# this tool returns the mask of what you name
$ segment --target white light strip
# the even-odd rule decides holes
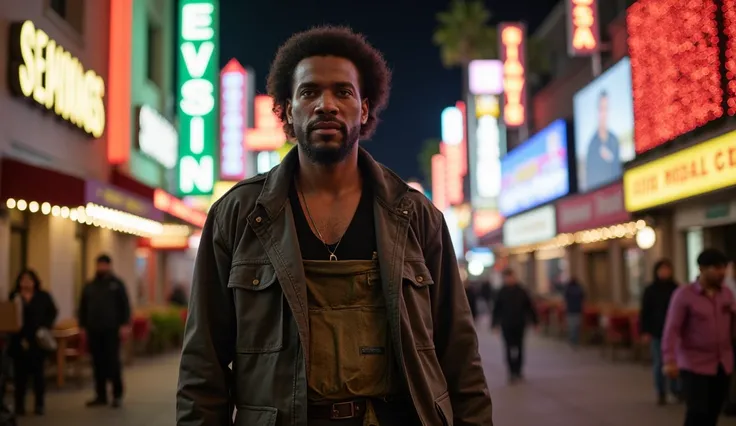
[[[158,222],[121,211],[89,203],[86,207],[82,206],[71,208],[64,206],[52,205],[48,202],[40,203],[35,201],[17,200],[10,198],[5,201],[7,209],[27,210],[33,213],[39,212],[43,214],[72,220],[76,222],[139,236],[148,237],[155,235],[159,235],[164,232],[164,225]]]
[[[638,220],[638,221],[581,231],[574,233],[559,234],[553,239],[542,243],[510,249],[509,254],[522,254],[536,251],[554,249],[566,247],[575,244],[587,244],[621,238],[632,238],[636,236],[637,232],[647,226],[645,220]]]

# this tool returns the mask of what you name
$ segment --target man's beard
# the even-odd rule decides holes
[[[313,129],[308,126],[306,130],[299,128],[295,128],[295,134],[300,150],[306,154],[307,158],[316,164],[323,165],[334,165],[344,160],[352,151],[360,136],[360,128],[348,128],[344,125],[340,130],[341,139],[339,146],[335,147],[327,145],[316,146],[311,138]]]

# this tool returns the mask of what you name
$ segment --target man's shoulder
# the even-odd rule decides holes
[[[237,183],[216,201],[212,206],[211,211],[216,217],[220,215],[236,209],[244,209],[248,210],[252,209],[263,189],[268,173],[261,173]]]

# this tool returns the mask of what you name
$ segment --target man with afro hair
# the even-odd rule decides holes
[[[238,183],[212,207],[203,230],[196,262],[181,362],[177,402],[177,426],[293,426],[492,425],[491,401],[478,351],[477,338],[446,222],[429,200],[375,160],[358,143],[374,133],[380,112],[387,106],[391,75],[383,56],[361,36],[344,27],[319,27],[292,36],[277,52],[268,79],[268,90],[287,136],[298,144],[272,171]]]

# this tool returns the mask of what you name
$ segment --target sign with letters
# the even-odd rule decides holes
[[[138,145],[141,152],[147,155],[166,168],[171,169],[175,168],[178,160],[178,134],[174,125],[161,115],[158,111],[147,105],[144,105],[138,108]]]
[[[31,20],[11,24],[10,32],[10,50],[8,76],[11,92],[17,96],[27,98],[82,130],[93,138],[99,138],[104,133],[106,121],[105,97],[105,81],[94,71],[85,69],[80,61],[42,30],[37,28]]]
[[[178,88],[178,109],[180,121],[180,135],[181,139],[178,166],[178,190],[182,196],[212,194],[217,174],[215,161],[218,147],[219,119],[217,111],[217,104],[219,76],[219,39],[219,5],[217,0],[179,0],[179,55]]]

